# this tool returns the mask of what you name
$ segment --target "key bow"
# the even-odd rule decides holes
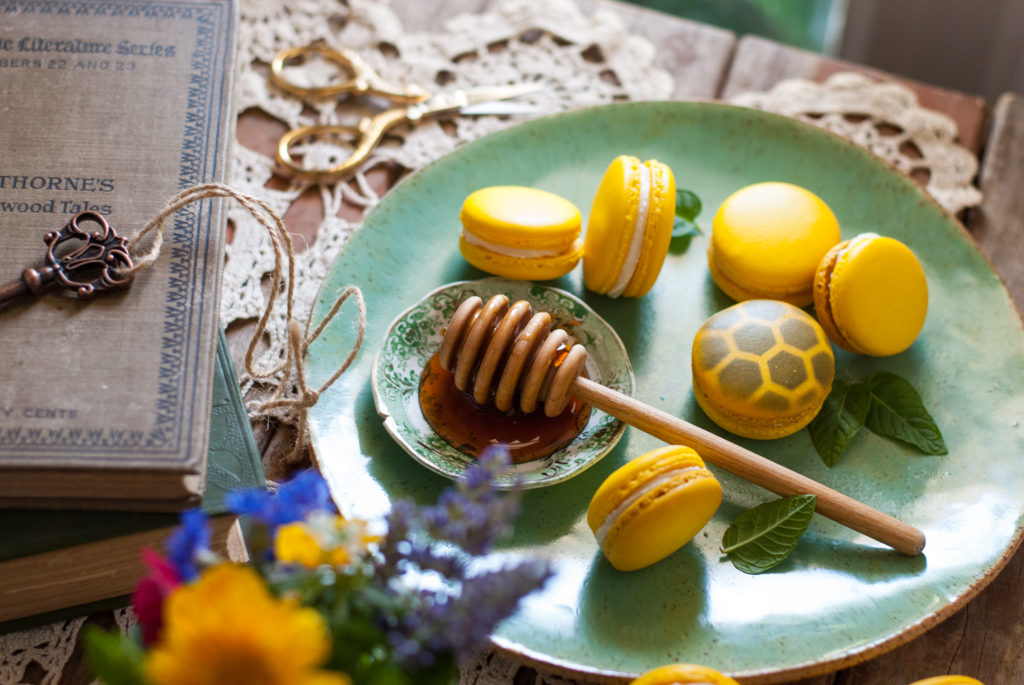
[[[129,252],[127,239],[116,232],[102,215],[95,212],[87,211],[74,216],[61,230],[48,232],[44,238],[47,245],[46,266],[40,269],[30,268],[22,275],[30,290],[37,294],[52,282],[56,282],[65,288],[75,291],[80,299],[88,299],[98,292],[120,289],[129,286],[132,280],[131,270],[133,263]],[[61,245],[71,240],[82,241],[81,245],[62,255],[57,254]],[[80,224],[88,220],[99,225],[100,230],[90,232],[83,229]]]

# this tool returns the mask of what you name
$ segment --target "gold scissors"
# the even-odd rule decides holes
[[[518,84],[448,91],[433,94],[417,86],[397,86],[388,82],[355,53],[318,44],[281,50],[271,64],[271,80],[284,91],[304,99],[322,100],[347,96],[376,96],[396,105],[371,116],[363,117],[356,126],[333,124],[317,124],[298,127],[289,131],[280,139],[277,150],[277,162],[292,175],[318,182],[333,182],[354,171],[366,160],[388,130],[402,123],[416,124],[427,118],[457,112],[469,115],[522,113],[536,108],[500,102],[542,90],[540,84]],[[296,84],[284,76],[286,62],[318,56],[338,67],[344,78],[338,82],[323,86],[309,87]],[[338,164],[323,168],[310,168],[295,159],[292,152],[297,144],[315,139],[337,140],[352,148],[350,155]]]

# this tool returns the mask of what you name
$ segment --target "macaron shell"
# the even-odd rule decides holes
[[[906,350],[916,339],[924,324],[928,301],[927,281],[922,267],[913,252],[901,242],[892,238],[867,234],[851,240],[845,248],[839,251],[827,282],[829,318],[839,334],[836,343],[851,351],[874,356],[890,356]]]
[[[724,291],[730,282],[757,296],[784,300],[799,306],[810,304],[812,297],[812,284],[817,267],[823,255],[840,240],[839,224],[832,211],[820,198],[804,188],[787,183],[765,182],[739,189],[723,202],[713,220],[712,236],[708,254],[716,272],[725,277]]]
[[[696,399],[707,415],[719,426],[738,435],[760,439],[773,439],[794,433],[812,420],[830,392],[834,377],[834,354],[824,331],[812,317],[798,307],[774,300],[749,300],[718,312],[704,323],[694,337],[691,359],[693,388]]]
[[[732,413],[716,404],[708,395],[702,386],[694,384],[695,397],[700,407],[716,425],[736,435],[749,438],[765,440],[781,438],[792,434],[809,424],[820,409],[820,405],[809,407],[799,415],[787,417],[753,417],[737,413]]]
[[[607,516],[641,484],[666,471],[691,467],[704,468],[704,462],[691,447],[670,445],[650,451],[627,462],[608,475],[593,495],[587,511],[588,524],[594,532],[602,525]]]
[[[544,250],[570,250],[581,234],[582,216],[574,204],[558,195],[539,189],[521,186],[491,186],[474,191],[464,200],[459,217],[465,230],[481,240],[515,249]]]
[[[648,672],[632,681],[630,685],[695,685],[699,684],[710,685],[739,685],[737,681],[713,669],[701,665],[680,663],[663,666]]]
[[[532,257],[528,258],[503,255],[470,243],[464,237],[460,237],[459,248],[464,258],[475,267],[492,274],[512,279],[534,281],[547,280],[560,277],[570,272],[580,260],[583,250],[583,242],[577,238],[565,253],[548,257]]]
[[[640,183],[638,174],[641,161],[635,157],[622,154],[611,162],[605,172],[594,197],[588,218],[584,248],[584,283],[587,288],[598,293],[606,293],[613,288],[628,252],[636,220],[639,204]]]
[[[655,160],[650,160],[644,163],[649,169],[651,181],[650,200],[641,256],[633,275],[622,294],[627,297],[642,297],[653,287],[659,275],[667,254],[673,231],[676,200],[676,189],[674,175],[668,166]]]
[[[608,532],[603,547],[605,555],[613,566],[620,571],[638,570],[663,559],[679,549],[693,538],[708,522],[721,503],[722,495],[721,486],[709,471],[700,469],[671,480],[662,487],[646,496],[630,507]]]
[[[611,474],[597,490],[588,509],[588,524],[595,533],[615,509],[635,492],[653,479],[667,473],[673,473],[665,481],[630,505],[608,529],[602,547],[605,555],[615,568],[622,571],[636,570],[657,562],[679,549],[703,528],[721,503],[721,486],[692,448],[678,446],[668,446],[645,454],[624,465]]]
[[[762,298],[782,301],[797,306],[802,306],[813,298],[812,287],[804,288],[794,291],[790,289],[775,289],[763,288],[757,291],[748,289],[730,279],[718,268],[717,261],[713,253],[713,245],[709,245],[708,254],[708,265],[712,278],[721,290],[734,300],[738,302]]]

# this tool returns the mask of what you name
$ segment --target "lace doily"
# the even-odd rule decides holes
[[[868,149],[906,174],[920,181],[937,202],[953,214],[981,202],[981,192],[971,184],[979,168],[976,156],[956,143],[957,125],[951,118],[941,113],[920,107],[914,93],[903,85],[889,81],[876,81],[858,73],[842,72],[833,75],[821,84],[799,78],[781,81],[768,91],[740,93],[730,99],[732,103],[787,115],[832,131]]]

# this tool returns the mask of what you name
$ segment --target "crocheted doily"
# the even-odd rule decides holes
[[[630,34],[617,15],[606,10],[584,17],[571,0],[508,0],[487,13],[457,16],[436,33],[406,33],[385,0],[303,0],[285,3],[275,0],[242,0],[235,100],[239,112],[258,110],[290,127],[311,123],[346,123],[362,113],[346,105],[344,114],[331,103],[302,103],[268,83],[266,66],[280,49],[317,42],[357,50],[380,74],[392,81],[452,88],[536,80],[547,88],[527,99],[546,113],[619,101],[667,99],[673,91],[672,77],[653,66],[654,46],[646,40]],[[782,82],[769,92],[738,94],[733,102],[793,116],[833,130],[868,148],[906,173],[928,172],[927,188],[942,205],[953,212],[980,202],[980,193],[970,185],[978,164],[971,153],[955,145],[956,125],[943,115],[920,108],[910,90],[896,84],[876,82],[854,74],[837,74],[823,84],[795,80]],[[300,321],[308,316],[320,282],[362,215],[380,201],[365,174],[382,163],[417,170],[463,143],[516,123],[522,118],[494,116],[425,123],[389,137],[350,182],[318,185],[276,177],[274,159],[237,145],[227,181],[235,190],[264,199],[282,217],[305,191],[317,192],[324,210],[315,240],[296,256],[294,312]],[[235,228],[223,275],[222,325],[257,318],[266,306],[261,285],[274,268],[274,253],[266,232],[245,209],[229,203],[228,216]],[[0,683],[22,683],[30,672],[35,683],[57,683],[77,643],[83,619],[78,619],[0,637]],[[485,652],[463,669],[461,685],[524,683],[568,685],[580,682],[521,666],[494,652]],[[282,356],[286,340],[284,307],[278,305],[268,327],[268,352],[259,367],[275,365]],[[321,83],[323,66],[314,62],[292,70],[290,78]],[[327,143],[314,143],[303,150],[308,161],[325,160],[339,151]],[[117,623],[123,627],[132,620],[129,612],[117,612]],[[290,423],[296,418],[286,413],[275,417]],[[338,216],[344,203],[349,210],[344,218]]]
[[[953,214],[981,202],[981,192],[971,184],[978,170],[978,161],[974,154],[956,143],[957,125],[949,116],[919,106],[915,94],[903,85],[889,81],[876,81],[858,73],[840,72],[819,83],[801,79],[789,79],[780,82],[768,91],[740,93],[730,99],[732,103],[787,115],[832,131],[868,149],[904,173],[918,180],[940,205]]]

